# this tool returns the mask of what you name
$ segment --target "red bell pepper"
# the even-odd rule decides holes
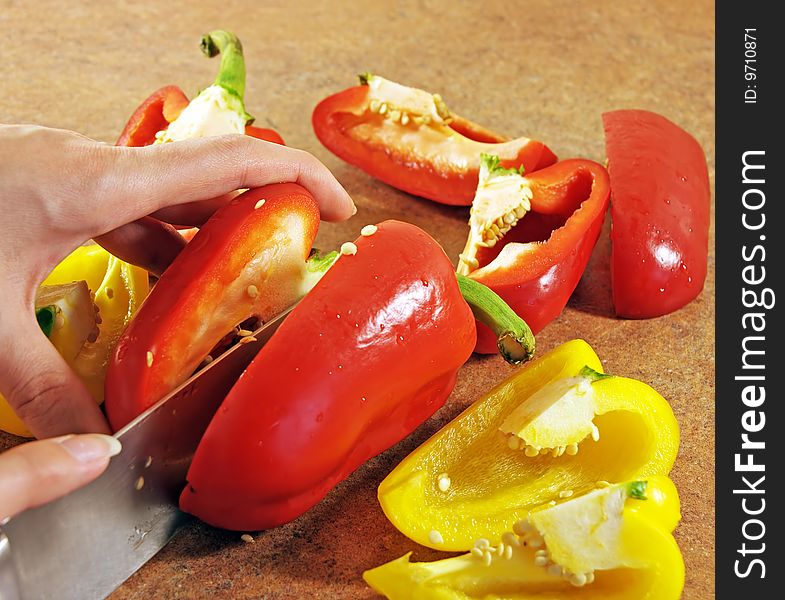
[[[161,277],[121,338],[109,366],[106,381],[106,409],[112,428],[118,430],[189,377],[217,343],[234,328],[250,317],[267,320],[292,304],[302,295],[328,265],[314,260],[307,262],[320,219],[316,202],[306,190],[295,184],[276,184],[245,192],[217,211],[184,248]]]
[[[641,110],[621,110],[603,114],[603,119],[613,200],[611,206],[612,230],[611,278],[614,305],[617,315],[632,318],[646,318],[667,314],[687,304],[701,292],[707,272],[711,192],[705,155],[699,143],[688,133],[661,115]]]
[[[137,147],[150,145],[154,142],[156,133],[167,128],[170,122],[176,119],[189,102],[183,91],[179,87],[171,85],[161,88],[149,96],[134,112],[126,124],[116,143],[117,146],[124,146]]]
[[[496,315],[498,298],[472,280],[458,283],[449,259],[431,237],[413,225],[387,220],[352,244],[287,318],[236,383],[213,418],[195,454],[180,501],[182,509],[215,526],[238,530],[257,530],[282,524],[302,514],[362,463],[402,439],[442,406],[455,384],[457,371],[471,354],[476,338],[472,312],[460,294],[464,292],[479,314]],[[521,359],[529,358],[534,340],[524,325],[515,335],[523,344]]]
[[[241,42],[232,34],[218,29],[202,37],[201,49],[210,58],[221,52],[221,64],[218,75],[213,85],[202,92],[191,104],[198,102],[206,94],[213,94],[212,100],[215,100],[215,91],[225,90],[226,107],[229,112],[233,110],[240,113],[240,117],[245,119],[244,133],[255,138],[284,145],[284,141],[275,130],[255,127],[250,124],[254,119],[244,111],[243,100],[245,84],[245,68]],[[117,141],[117,146],[146,146],[156,142],[157,136],[161,136],[189,105],[188,98],[178,86],[166,86],[153,93],[135,110]],[[209,117],[209,111],[216,112],[215,102],[204,110],[197,111],[196,119]],[[191,137],[202,137],[204,133],[197,133]],[[224,132],[219,129],[219,133],[231,133],[230,129]],[[215,129],[207,131],[215,133]]]
[[[312,120],[316,136],[331,152],[369,174],[398,189],[442,203],[454,205],[470,205],[477,185],[480,153],[495,153],[506,167],[523,165],[528,173],[557,161],[555,155],[541,142],[522,137],[513,140],[485,129],[448,111],[439,95],[401,86],[377,76],[367,74],[360,77],[363,85],[344,90],[321,101],[314,110]]]
[[[491,288],[519,315],[526,320],[535,334],[560,314],[579,281],[601,230],[608,205],[610,188],[608,174],[602,166],[592,161],[577,159],[565,160],[525,176],[500,166],[494,156],[484,156],[482,172],[470,219],[471,232],[457,271]],[[494,353],[494,340],[489,329],[479,324],[476,352]]]

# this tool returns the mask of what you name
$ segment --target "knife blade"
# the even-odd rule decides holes
[[[105,598],[161,549],[192,518],[178,510],[178,500],[192,456],[215,411],[238,377],[291,311],[291,307],[253,332],[254,341],[233,346],[117,433],[123,447],[101,476],[86,486],[54,502],[28,510],[10,519],[0,527],[0,600],[59,599],[89,600]]]

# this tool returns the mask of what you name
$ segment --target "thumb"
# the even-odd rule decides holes
[[[16,413],[35,436],[40,438],[71,433],[91,432],[110,433],[106,420],[87,389],[40,329],[33,317],[28,311],[21,309],[15,311],[5,305],[0,313],[0,347],[4,348],[0,356],[0,390]]]
[[[26,509],[41,505],[62,496],[91,481],[103,472],[109,463],[109,458],[121,452],[121,444],[115,437],[99,434],[67,435],[66,436],[32,442],[17,446],[0,455],[0,488],[4,489],[0,497],[0,522]]]

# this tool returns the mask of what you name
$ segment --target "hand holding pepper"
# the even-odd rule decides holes
[[[142,148],[121,148],[99,143],[72,132],[33,126],[0,125],[0,204],[5,220],[6,233],[0,240],[0,334],[0,392],[37,437],[87,431],[108,432],[106,421],[85,388],[40,330],[33,311],[34,297],[39,284],[59,261],[83,242],[135,221],[134,227],[122,227],[123,235],[112,235],[110,251],[125,260],[160,274],[185,244],[174,229],[156,220],[199,226],[235,189],[255,187],[274,182],[298,182],[314,194],[324,220],[336,221],[348,218],[354,209],[350,198],[325,167],[308,153],[240,135],[185,141]]]

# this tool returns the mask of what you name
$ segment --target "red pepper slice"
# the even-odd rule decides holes
[[[413,225],[388,220],[372,235],[356,240],[357,254],[341,256],[311,292],[297,306],[237,382],[214,417],[195,454],[180,501],[181,508],[212,525],[235,530],[258,530],[282,524],[302,514],[362,463],[405,437],[442,405],[454,386],[458,369],[470,355],[476,341],[472,311],[462,298],[452,264],[438,244],[427,234]]]
[[[319,212],[315,200],[305,189],[295,184],[276,184],[245,192],[217,211],[184,248],[158,281],[122,336],[108,369],[106,383],[106,409],[112,427],[116,430],[128,423],[188,377],[217,343],[236,326],[252,316],[266,320],[288,307],[301,296],[306,261],[319,225]]]
[[[705,155],[699,143],[688,133],[661,115],[641,110],[620,110],[603,114],[613,201],[611,206],[612,230],[611,276],[614,306],[618,315],[631,318],[647,318],[667,314],[687,304],[701,292],[707,272],[711,192]]]
[[[568,159],[525,176],[532,193],[530,211],[491,248],[481,248],[477,255],[479,267],[468,273],[469,277],[491,288],[519,315],[524,318],[535,334],[560,314],[578,283],[587,264],[602,227],[609,200],[610,185],[607,171],[600,165],[590,160]],[[487,327],[478,323],[477,353],[495,353],[495,337]]]
[[[457,116],[446,124],[417,125],[413,120],[404,125],[370,109],[369,86],[360,85],[335,94],[321,101],[314,110],[312,120],[314,130],[321,143],[337,156],[390,185],[412,194],[450,205],[470,205],[477,185],[480,153],[492,153],[499,156],[506,167],[523,165],[528,173],[556,162],[556,156],[541,142],[523,137],[511,140]]]

